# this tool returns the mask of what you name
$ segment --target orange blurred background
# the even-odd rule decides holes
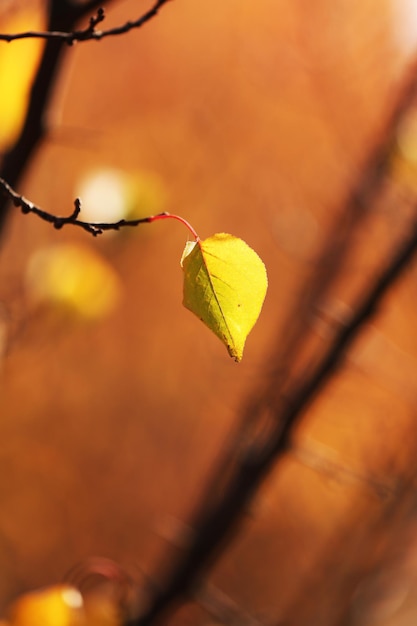
[[[165,210],[185,216],[202,237],[225,231],[245,239],[266,262],[270,284],[264,310],[248,340],[242,364],[236,365],[216,338],[181,305],[182,278],[179,262],[187,234],[179,223],[157,223],[94,238],[69,227],[57,231],[35,217],[14,212],[2,237],[0,272],[1,405],[0,440],[0,607],[25,591],[59,581],[72,566],[94,554],[112,558],[141,577],[156,578],[159,564],[179,549],[190,513],[204,495],[204,486],[227,439],[240,420],[242,409],[279,367],[282,347],[313,284],[321,252],[330,239],[349,233],[348,254],[334,283],[305,324],[306,339],[287,376],[294,381],[332,338],[333,327],[343,321],[411,223],[416,188],[412,158],[400,150],[401,161],[376,202],[351,232],[344,202],[397,97],[413,47],[411,3],[385,0],[350,2],[286,0],[171,1],[145,28],[124,35],[69,47],[48,115],[51,131],[32,162],[19,192],[53,214],[68,215],[78,194],[88,214],[104,220],[107,214],[142,216]],[[289,453],[271,475],[236,539],[215,568],[211,579],[241,607],[267,624],[387,624],[409,610],[417,564],[417,551],[409,549],[407,561],[386,558],[415,542],[412,492],[416,463],[416,268],[414,264],[389,296],[375,321],[361,334],[336,377],[306,413]],[[76,292],[71,307],[44,297],[46,272],[38,258],[52,248],[83,250],[80,274],[92,273],[91,282]],[[42,3],[14,3],[0,7],[0,31],[42,27]],[[136,18],[149,7],[145,1],[112,1],[106,9],[105,29]],[[15,65],[17,77],[40,50],[38,42],[12,60],[1,56],[29,42],[0,43],[0,72]],[[14,101],[23,101],[24,85],[8,90],[9,107],[0,110],[11,126],[0,135],[5,147],[18,123]],[[195,607],[177,616],[178,623],[208,623],[207,613]],[[403,577],[392,603],[380,608],[379,598],[391,588],[398,569]]]

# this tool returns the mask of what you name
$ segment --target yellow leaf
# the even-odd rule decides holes
[[[26,39],[8,43],[0,42],[0,121],[0,151],[7,149],[15,140],[20,130],[26,110],[28,97],[31,84],[44,44],[41,39]],[[45,24],[45,15],[39,6],[33,6],[29,3],[24,3],[21,9],[13,12],[11,16],[1,22],[1,32],[8,33],[14,33],[29,30],[41,30]]]
[[[229,353],[237,362],[241,361],[246,339],[258,318],[263,304],[267,289],[267,276],[265,266],[257,254],[244,241],[229,234],[220,233],[201,241],[187,242],[181,261],[184,272],[184,292],[183,305],[197,315],[225,344]]]
[[[85,626],[84,612],[82,596],[79,591],[72,587],[63,585],[59,585],[41,590],[26,594],[17,600],[10,610],[10,622],[11,626]]]
[[[121,626],[122,616],[118,606],[105,595],[91,594],[85,600],[77,589],[68,585],[55,585],[25,594],[16,600],[8,610],[8,621],[0,621],[0,626]]]
[[[35,301],[59,305],[63,306],[84,318],[91,319],[98,319],[110,313],[117,303],[120,293],[119,281],[112,267],[102,258],[92,250],[78,245],[68,243],[55,245],[37,250],[31,259],[28,267],[27,278],[28,287]]]

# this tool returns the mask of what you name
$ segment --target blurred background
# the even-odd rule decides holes
[[[2,612],[20,593],[62,580],[70,568],[92,556],[110,557],[141,580],[158,580],[158,567],[185,547],[190,513],[204,497],[204,487],[230,434],[236,431],[244,410],[279,371],[284,390],[303,375],[346,321],[414,220],[417,189],[417,114],[410,105],[397,128],[388,172],[372,200],[355,212],[345,199],[363,174],[367,156],[384,138],[386,119],[397,101],[417,50],[417,3],[413,0],[363,0],[359,1],[249,0],[173,0],[147,25],[128,34],[68,47],[48,114],[49,134],[34,156],[18,192],[57,216],[71,214],[74,198],[80,196],[85,220],[109,221],[169,211],[189,219],[202,238],[221,231],[244,238],[264,260],[269,274],[269,290],[261,317],[249,337],[242,364],[233,362],[220,342],[182,304],[182,275],[179,261],[188,234],[178,222],[160,222],[95,238],[70,227],[57,231],[34,216],[13,211],[2,235],[0,254],[0,605]],[[210,580],[240,607],[266,625],[413,624],[417,614],[417,537],[416,533],[417,269],[415,262],[389,293],[372,324],[366,326],[332,381],[308,409],[293,438],[293,445],[263,486],[239,533],[216,564]],[[0,151],[7,152],[20,131],[30,84],[44,44],[36,39],[0,44]],[[0,32],[44,29],[47,6],[43,0],[3,0],[0,6]],[[114,0],[106,4],[105,29],[135,19],[150,6],[142,0]],[[196,602],[172,617],[171,624],[205,624],[223,621]],[[337,269],[323,289],[327,269]]]

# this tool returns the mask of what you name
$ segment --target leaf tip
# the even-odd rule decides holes
[[[229,354],[229,355],[236,363],[240,363],[243,357],[243,349],[239,352],[235,351],[237,350],[231,347],[232,346],[227,345],[227,350]]]

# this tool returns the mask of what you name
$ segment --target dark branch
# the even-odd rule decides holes
[[[94,40],[100,40],[106,37],[124,34],[134,29],[140,28],[147,22],[157,15],[161,7],[170,0],[157,0],[151,9],[134,21],[128,21],[123,25],[106,30],[96,30],[96,26],[105,19],[104,9],[100,7],[97,11],[96,15],[90,18],[89,25],[85,29],[66,32],[56,31],[29,31],[12,34],[0,34],[0,41],[10,42],[21,39],[35,38],[49,40],[59,40],[71,45],[75,42]],[[82,11],[85,12],[85,6]]]
[[[45,118],[48,106],[62,58],[74,33],[83,33],[82,38],[95,32],[95,25],[105,17],[99,9],[97,15],[90,19],[89,26],[83,31],[73,31],[75,24],[86,16],[90,10],[95,10],[99,3],[95,0],[90,0],[83,4],[76,4],[66,0],[50,0],[50,5],[47,29],[48,33],[63,33],[64,37],[48,37],[32,87],[26,117],[20,135],[15,143],[4,155],[0,170],[0,176],[12,187],[16,187],[27,166],[47,131]],[[158,0],[153,7],[134,23],[136,28],[149,21],[168,0]],[[2,233],[8,212],[7,199],[4,195],[0,200],[0,233]]]
[[[108,223],[97,223],[89,222],[78,219],[81,211],[81,202],[79,198],[75,198],[73,211],[69,216],[63,217],[57,216],[46,211],[37,206],[23,196],[18,194],[5,180],[0,177],[0,191],[12,202],[14,206],[20,208],[23,214],[33,213],[43,220],[53,225],[56,229],[60,229],[67,224],[81,228],[94,236],[102,234],[106,231],[116,231],[126,227],[135,227],[140,224],[149,223],[155,220],[156,216],[149,216],[142,218],[128,220],[122,219],[116,222]],[[164,216],[169,214],[165,212],[157,215]]]

